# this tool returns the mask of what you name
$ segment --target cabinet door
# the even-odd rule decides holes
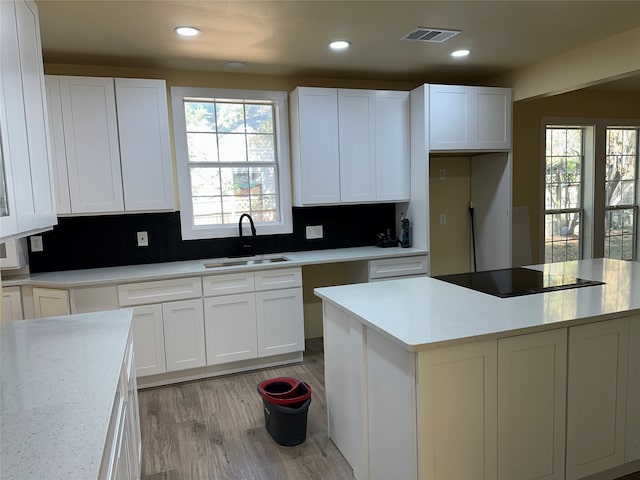
[[[426,480],[462,480],[475,479],[496,480],[497,436],[497,349],[496,340],[471,344],[423,351],[418,354],[418,412],[419,478]]]
[[[75,77],[65,76],[60,78],[60,88],[62,107],[64,132],[72,213],[91,213],[120,212],[124,210],[114,87],[113,78]]]
[[[505,88],[483,87],[474,87],[477,105],[477,148],[480,150],[499,150],[511,148],[512,126],[512,110],[511,89]]]
[[[1,39],[0,70],[2,90],[0,111],[3,174],[6,190],[2,192],[0,222],[0,237],[45,228],[56,223],[51,176],[51,165],[48,145],[42,62],[37,11],[36,3],[19,0],[15,2],[0,2]]]
[[[0,238],[9,236],[17,233],[17,216],[14,208],[15,202],[13,183],[12,163],[18,159],[13,160],[13,156],[18,154],[12,152],[13,146],[10,137],[12,130],[20,134],[20,138],[24,139],[26,148],[26,135],[24,135],[24,112],[21,105],[22,87],[20,78],[14,2],[0,2],[0,167],[0,220]]]
[[[375,92],[371,90],[338,89],[338,111],[340,174],[340,199],[342,203],[356,203],[376,200],[375,137]]]
[[[304,351],[304,325],[302,295],[302,287],[290,289],[260,292],[256,293],[258,356],[262,357],[287,353]]]
[[[172,210],[174,206],[172,169],[170,151],[166,87],[164,80],[130,79],[116,78],[115,82],[118,128],[124,197],[124,206],[126,211]]]
[[[165,346],[163,316],[162,307],[160,304],[135,307],[133,311],[132,329],[135,354],[135,364],[136,376],[141,377],[147,375],[165,373],[167,370],[165,356]]]
[[[24,318],[22,306],[22,301],[20,287],[16,286],[12,287],[2,287],[2,296],[3,308],[1,321],[8,321],[23,320]]]
[[[27,2],[19,0],[15,2],[15,9],[19,48],[20,68],[24,97],[24,114],[28,143],[28,163],[28,170],[23,178],[15,178],[16,170],[13,171],[15,186],[16,206],[18,217],[18,229],[23,232],[45,228],[56,224],[52,164],[50,154],[43,65],[40,41],[38,12],[35,2]]]
[[[567,416],[566,475],[567,480],[577,479],[621,465],[624,461],[624,453],[628,346],[628,319],[617,319],[569,328],[569,350]]]
[[[204,300],[207,365],[212,365],[248,359],[257,358],[257,341],[255,295],[251,293],[206,298]]]
[[[203,366],[206,362],[205,353],[205,337],[202,299],[193,299],[166,303],[162,304],[165,341],[166,364],[168,372]]]
[[[377,201],[408,201],[410,197],[410,121],[409,92],[393,91],[375,91],[376,127],[375,131],[376,145],[375,153],[376,158],[375,167],[377,183],[376,196]]]
[[[35,318],[70,315],[70,308],[68,291],[65,290],[35,287],[33,289],[33,297]]]
[[[565,328],[498,340],[498,479],[541,480],[564,480],[566,382],[566,366],[567,332]]]
[[[640,316],[636,315],[629,318],[629,352],[627,412],[626,439],[625,443],[626,447],[625,462],[629,462],[640,459]]]
[[[56,198],[56,211],[58,215],[62,215],[71,213],[71,208],[65,144],[63,123],[62,118],[62,106],[60,94],[60,76],[45,75],[45,83],[48,112],[48,119],[55,184]]]
[[[469,149],[477,135],[477,117],[476,104],[473,100],[473,91],[470,87],[453,85],[430,85],[430,132],[430,150],[462,150]]]
[[[291,121],[294,183],[294,204],[298,206],[318,204],[336,204],[340,202],[340,169],[338,147],[338,113],[337,90],[329,88],[315,88],[299,87],[291,95]]]

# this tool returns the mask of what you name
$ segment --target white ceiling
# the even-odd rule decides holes
[[[224,64],[230,61],[246,62],[245,73],[302,76],[358,78],[423,82],[477,82],[640,26],[640,1],[528,1],[522,0],[500,1],[399,1],[289,0],[283,1],[217,0],[183,1],[151,0],[38,0],[45,62],[219,71],[230,71]],[[402,37],[417,26],[461,30],[461,34],[442,44],[402,41]],[[186,24],[200,27],[202,35],[189,39],[177,38],[173,27]],[[330,52],[326,45],[333,39],[349,39],[353,46],[346,52]],[[616,88],[620,91],[640,91],[640,82],[637,78],[624,80]],[[459,48],[469,48],[473,53],[466,59],[452,59],[448,53]]]

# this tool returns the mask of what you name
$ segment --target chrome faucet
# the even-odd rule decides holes
[[[240,216],[238,225],[239,231],[239,256],[250,256],[254,255],[254,241],[256,237],[256,229],[252,218],[249,214],[245,213]],[[250,239],[246,237],[243,237],[242,226],[242,222],[245,217],[249,219],[252,237]]]

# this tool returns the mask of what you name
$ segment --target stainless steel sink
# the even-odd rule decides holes
[[[204,264],[204,268],[218,268],[236,266],[248,266],[265,264],[276,263],[284,262],[289,260],[288,258],[281,256],[274,257],[254,257],[242,259],[223,259],[219,261]]]

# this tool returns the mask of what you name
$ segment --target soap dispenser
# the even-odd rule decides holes
[[[400,247],[407,248],[411,246],[410,237],[410,223],[409,219],[405,217],[403,212],[401,212],[401,228],[400,243]]]

